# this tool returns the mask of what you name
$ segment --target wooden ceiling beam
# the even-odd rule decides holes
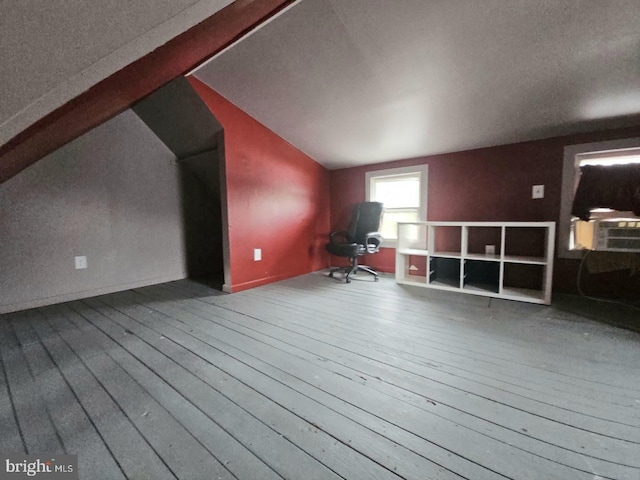
[[[45,156],[125,110],[137,101],[148,95],[168,82],[190,71],[218,52],[230,45],[296,0],[237,0],[197,25],[186,31],[150,53],[105,79],[27,128],[0,148],[0,184],[7,180]]]

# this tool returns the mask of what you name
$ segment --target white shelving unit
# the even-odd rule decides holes
[[[398,224],[398,240],[396,252],[396,279],[398,283],[534,303],[550,304],[555,238],[555,222],[405,222]],[[487,246],[493,246],[495,253],[487,252]]]

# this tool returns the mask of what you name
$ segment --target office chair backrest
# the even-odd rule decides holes
[[[355,205],[350,225],[348,230],[348,234],[351,240],[361,244],[365,244],[367,234],[379,231],[383,209],[383,204],[379,202],[363,202]]]

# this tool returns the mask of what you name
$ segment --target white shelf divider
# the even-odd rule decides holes
[[[535,303],[550,304],[555,238],[555,222],[399,222],[398,227],[398,247],[396,251],[396,279],[398,283],[418,286]],[[542,257],[539,251],[534,251],[529,255],[519,247],[515,250],[526,255],[515,255],[507,254],[514,246],[508,234],[509,228],[537,230],[537,234],[543,233],[544,244],[539,247],[545,251]],[[486,229],[491,228],[498,229],[500,237],[499,250],[494,254],[479,253],[477,244],[472,247],[476,250],[471,251],[471,234],[474,228]],[[455,227],[460,229],[460,251],[436,250],[436,231],[437,227]],[[512,285],[507,270],[512,269],[514,265],[520,265],[522,269],[531,271],[532,282],[541,285],[538,289],[523,288],[519,284]],[[408,268],[410,255],[426,257],[426,276],[411,274]],[[489,232],[496,241],[498,232]],[[475,235],[482,234],[476,230]],[[415,232],[420,232],[417,237]]]
[[[429,255],[432,257],[449,258],[456,259],[460,259],[462,258],[462,254],[461,252],[453,251],[434,251]]]
[[[427,250],[410,248],[404,248],[398,250],[400,254],[406,255],[425,256],[429,255]]]

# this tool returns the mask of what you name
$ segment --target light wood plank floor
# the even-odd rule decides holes
[[[0,452],[78,454],[81,478],[88,479],[414,479],[640,479],[640,335],[550,307],[402,287],[385,275],[377,284],[360,275],[349,285],[316,273],[228,296],[185,280],[0,317]]]

